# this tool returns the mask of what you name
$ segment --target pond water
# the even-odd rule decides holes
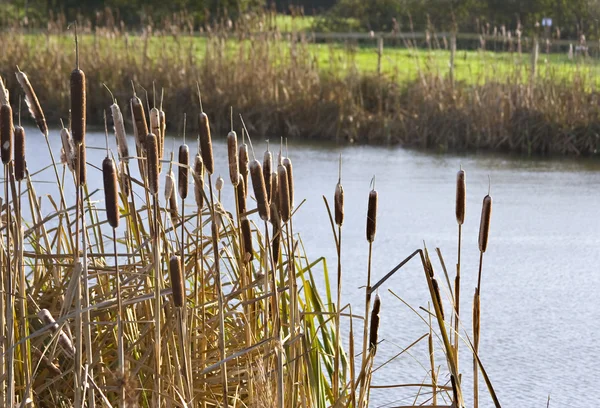
[[[333,284],[335,280],[336,254],[331,227],[322,196],[331,201],[338,175],[338,156],[342,154],[346,217],[343,229],[343,302],[351,302],[354,313],[364,314],[364,286],[366,281],[368,246],[365,236],[367,198],[373,176],[379,195],[377,233],[373,248],[373,283],[425,242],[434,258],[434,268],[442,281],[443,274],[434,249],[440,247],[450,275],[454,277],[457,251],[457,227],[454,208],[456,172],[461,164],[467,174],[467,212],[463,232],[462,287],[463,335],[470,335],[472,297],[476,283],[479,257],[477,242],[482,199],[488,193],[488,175],[491,179],[491,194],[494,201],[488,250],[485,254],[482,281],[482,317],[480,355],[503,407],[545,407],[549,397],[551,407],[582,407],[600,403],[594,380],[600,368],[597,339],[600,308],[597,292],[600,285],[600,162],[587,160],[518,158],[493,155],[437,155],[395,148],[297,144],[291,143],[289,155],[294,163],[296,205],[305,199],[295,218],[294,229],[300,234],[310,259],[326,256]],[[382,300],[380,340],[375,366],[384,363],[428,331],[427,324],[393,295],[392,291],[416,309],[428,306],[427,286],[419,259],[414,259],[378,290]],[[423,341],[376,372],[372,382],[374,386],[428,382],[427,342]],[[392,407],[412,404],[418,388],[373,389],[371,396],[372,407]],[[34,171],[49,161],[43,138],[33,129],[29,129],[27,155],[30,171]],[[460,363],[467,403],[472,397],[472,361],[463,343]],[[227,179],[226,148],[222,141],[214,140],[216,170]],[[106,152],[89,148],[87,162],[99,167]],[[440,382],[448,381],[440,343],[436,341],[436,364],[442,366]],[[104,133],[88,133],[88,146],[104,147]],[[88,178],[97,189],[102,187],[100,171],[89,167]],[[60,142],[58,132],[54,131],[51,137],[55,158],[59,158]],[[480,379],[481,407],[493,406]],[[53,193],[52,185],[39,183],[37,193]],[[53,172],[46,170],[35,179],[53,181]],[[233,210],[230,189],[226,187],[224,200]],[[261,157],[266,144],[256,142],[254,147]],[[428,400],[427,390],[423,390],[419,403]],[[442,296],[447,300],[448,292],[443,290]],[[355,330],[362,332],[358,321]]]

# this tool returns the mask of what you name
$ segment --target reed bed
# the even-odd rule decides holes
[[[377,293],[392,275],[413,258],[421,261],[434,309],[428,313],[431,348],[434,334],[441,341],[444,357],[437,365],[446,367],[441,375],[431,352],[431,373],[422,386],[432,388],[432,406],[465,407],[457,356],[460,338],[473,353],[475,375],[481,372],[495,406],[500,406],[478,355],[479,326],[474,327],[472,344],[454,305],[444,313],[443,293],[449,292],[451,304],[456,295],[450,284],[442,291],[443,280],[435,274],[427,249],[418,249],[378,282],[379,271],[371,271],[371,257],[377,246],[375,239],[378,195],[374,183],[368,195],[365,248],[369,255],[362,342],[355,334],[351,305],[343,305],[340,296],[343,276],[341,231],[345,214],[341,169],[335,186],[333,214],[325,198],[338,255],[337,276],[338,299],[332,300],[326,259],[310,260],[304,252],[301,237],[294,233],[294,212],[302,208],[294,194],[294,173],[289,151],[282,143],[276,163],[267,147],[262,164],[256,157],[249,130],[260,126],[234,123],[232,116],[201,99],[198,82],[191,88],[198,92],[190,106],[197,115],[199,138],[192,166],[185,140],[175,161],[175,150],[161,158],[169,110],[154,112],[135,95],[135,86],[120,100],[129,101],[131,110],[125,119],[114,96],[108,97],[101,84],[83,80],[83,52],[71,77],[71,103],[85,104],[102,93],[104,112],[110,108],[115,139],[110,136],[105,112],[106,156],[101,163],[87,163],[85,137],[88,116],[84,109],[72,110],[70,125],[61,129],[62,162],[52,164],[60,203],[49,197],[54,212],[43,218],[35,188],[36,174],[30,174],[26,167],[25,135],[20,126],[14,126],[8,95],[0,116],[3,145],[10,140],[11,148],[1,156],[5,165],[4,205],[0,209],[0,267],[1,271],[0,332],[0,398],[6,406],[228,407],[368,407],[374,372],[383,364],[377,361],[379,316],[387,312]],[[211,109],[229,116],[228,157],[214,157],[212,147]],[[12,97],[24,92],[40,131],[48,137],[42,98],[38,99],[27,76],[17,71],[23,90],[11,92]],[[492,198],[484,198],[480,247],[482,257],[488,246]],[[137,147],[136,156],[129,156],[125,131],[132,124]],[[229,164],[229,183],[214,174],[215,160]],[[102,187],[87,175],[87,168],[102,171]],[[65,199],[62,186],[73,182],[77,197]],[[221,199],[221,192],[227,185],[235,191],[233,203]],[[185,207],[189,182],[193,181],[195,202]],[[348,322],[350,329],[347,351],[340,327]],[[473,307],[477,320],[480,312],[479,282]],[[325,276],[326,288],[316,287],[315,273]],[[129,166],[137,160],[141,176],[132,175]],[[234,126],[242,129],[242,143],[238,145]],[[166,179],[164,198],[160,197],[162,177]],[[458,182],[457,198],[467,189]],[[96,194],[103,186],[104,200]],[[13,143],[13,129],[20,133]]]
[[[283,37],[277,30],[250,37],[245,31],[235,32],[211,31],[206,39],[182,35],[186,30],[147,30],[141,35],[131,35],[124,31],[99,27],[80,42],[80,64],[86,68],[87,93],[85,97],[89,124],[101,126],[106,97],[99,89],[103,83],[116,91],[115,98],[122,103],[129,98],[129,81],[148,84],[155,81],[166,89],[159,110],[159,125],[177,129],[182,121],[181,112],[195,100],[195,81],[201,81],[208,114],[216,131],[223,134],[231,129],[227,113],[231,105],[245,114],[253,132],[295,138],[331,140],[346,143],[398,144],[411,147],[440,150],[488,150],[540,154],[594,155],[598,150],[597,132],[600,116],[595,72],[583,58],[565,62],[554,62],[552,55],[533,59],[525,52],[512,52],[497,58],[470,53],[468,58],[478,60],[472,72],[458,77],[454,67],[465,63],[450,54],[440,64],[435,50],[420,48],[406,41],[407,53],[400,57],[386,56],[386,48],[381,58],[388,68],[381,72],[362,69],[355,46],[313,44],[308,36]],[[16,64],[26,66],[40,96],[47,102],[46,113],[54,124],[68,109],[69,86],[62,80],[61,73],[73,64],[74,54],[62,35],[32,36],[16,31],[0,33],[5,50],[0,57],[0,74],[5,77],[8,90],[13,94],[19,88],[11,72]],[[190,130],[197,131],[201,123],[192,119]],[[143,139],[150,129],[135,131]],[[143,102],[136,98],[133,109]],[[78,141],[78,129],[72,136]]]

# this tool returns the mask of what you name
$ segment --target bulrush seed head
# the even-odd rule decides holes
[[[66,163],[70,171],[74,172],[75,170],[76,156],[76,152],[74,146],[73,141],[67,128],[62,128],[61,133],[62,149]]]
[[[199,211],[202,209],[204,202],[204,196],[203,192],[204,186],[204,167],[201,155],[197,154],[195,157],[193,172],[194,170],[194,193],[197,206]]]
[[[238,182],[236,188],[236,194],[237,198],[238,210],[239,215],[245,214],[247,212],[246,199],[246,188],[245,186],[243,177],[240,175],[238,175]]]
[[[488,244],[490,224],[492,209],[492,198],[489,194],[484,197],[483,201],[481,218],[480,225],[479,235],[479,239],[478,243],[480,252],[485,253],[487,249]]]
[[[35,120],[38,127],[42,133],[47,136],[48,134],[48,129],[45,117],[41,107],[39,101],[31,84],[26,74],[17,67],[18,71],[16,75],[18,81],[26,96],[25,100],[31,115]]]
[[[188,186],[189,164],[189,149],[187,144],[182,144],[179,148],[179,153],[178,157],[179,161],[178,176],[178,192],[181,199],[186,199],[188,194]]]
[[[13,133],[13,123],[12,110],[10,105],[0,105],[0,145],[1,159],[3,164],[7,165],[11,161],[12,157]]]
[[[371,349],[374,355],[376,353],[378,338],[378,334],[380,319],[379,315],[381,306],[381,301],[379,295],[377,294],[374,301],[370,319],[369,351]]]
[[[134,134],[136,143],[139,147],[144,148],[145,146],[145,141],[146,137],[149,133],[145,115],[144,107],[140,98],[135,95],[130,99],[130,104],[132,113],[134,129]]]
[[[86,131],[86,81],[84,72],[78,68],[77,68],[71,72],[70,80],[71,110],[71,128],[72,136],[76,146],[84,143]]]
[[[116,102],[111,105],[111,113],[113,118],[114,128],[117,144],[118,152],[121,160],[128,161],[129,153],[126,133],[124,124],[124,120],[120,109],[118,104]]]
[[[278,188],[278,193],[279,203],[278,207],[281,219],[284,223],[288,222],[291,216],[291,209],[289,193],[289,179],[286,168],[283,164],[279,164],[277,169],[278,181],[277,180]]]
[[[293,168],[291,160],[287,157],[285,157],[282,162],[284,167],[286,168],[288,180],[289,200],[290,205],[290,209],[292,209],[294,205],[294,187],[293,172]]]
[[[267,196],[267,202],[270,203],[272,199],[272,190],[271,175],[273,171],[273,158],[271,153],[268,149],[264,154],[263,163],[263,176],[265,181],[265,185]]]
[[[366,232],[367,241],[372,243],[374,241],[376,233],[377,204],[378,202],[378,194],[376,190],[371,190],[369,194]]]
[[[250,262],[253,258],[252,236],[251,232],[251,228],[249,220],[245,217],[242,217],[241,222],[242,237],[243,241],[244,251],[244,255],[243,259],[245,263]]]
[[[26,166],[25,153],[25,149],[26,137],[25,133],[24,128],[20,126],[16,126],[14,129],[14,165],[15,179],[18,181],[22,181],[25,177]]]
[[[233,186],[236,187],[239,181],[239,172],[238,151],[237,134],[233,130],[228,133],[227,137],[228,155],[229,169],[230,179]]]
[[[466,206],[466,190],[465,171],[461,169],[457,174],[456,199],[456,217],[458,225],[462,225],[464,222]]]
[[[246,198],[248,191],[249,165],[248,146],[243,142],[239,147],[239,171],[242,176],[244,181],[244,185],[246,186],[245,190]]]
[[[79,172],[78,177],[80,187],[81,186],[85,185],[87,180],[86,159],[86,147],[85,143],[81,143],[78,148],[79,154],[77,161],[79,165]]]
[[[216,179],[215,187],[217,191],[221,191],[223,189],[224,185],[224,179],[220,176]]]
[[[165,188],[164,195],[165,201],[169,201],[173,195],[174,193],[175,179],[173,171],[171,169],[167,175],[165,179]]]
[[[102,166],[104,189],[105,197],[106,215],[109,225],[114,228],[118,228],[119,225],[120,215],[118,208],[117,172],[116,166],[112,158],[106,157],[103,161]]]
[[[203,161],[207,171],[211,175],[214,171],[214,165],[213,156],[212,143],[209,120],[207,115],[202,111],[199,115],[199,129],[201,152]]]
[[[338,181],[335,188],[334,197],[334,214],[336,226],[337,225],[341,227],[343,223],[344,217],[344,191],[342,186],[341,181]]]
[[[262,166],[259,161],[255,159],[250,164],[250,172],[252,180],[253,188],[260,218],[264,221],[269,221],[269,210],[267,201],[267,197],[265,183],[263,176]]]
[[[169,265],[169,269],[171,281],[172,288],[173,302],[176,307],[180,308],[184,306],[185,300],[185,288],[180,258],[176,254],[170,258]]]
[[[150,133],[145,138],[145,148],[147,156],[147,169],[148,185],[150,193],[154,195],[158,194],[159,188],[159,174],[158,143],[157,139],[155,135]]]

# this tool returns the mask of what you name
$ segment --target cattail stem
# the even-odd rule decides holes
[[[7,361],[7,384],[6,407],[12,407],[15,403],[15,387],[14,346],[15,342],[14,331],[14,286],[13,275],[11,265],[11,261],[12,257],[10,253],[11,242],[10,233],[10,211],[8,187],[9,169],[9,164],[4,165],[5,186],[4,197],[5,195],[6,217],[6,231],[7,239],[6,243],[7,263],[6,273],[7,279],[7,306],[6,310],[7,316],[6,320],[8,328],[7,333],[7,350],[8,354]]]
[[[340,353],[342,345],[340,335],[341,298],[342,284],[341,248],[342,242],[342,225],[338,225],[337,254],[337,296],[335,322],[335,330],[336,342],[334,362],[334,373],[333,380],[334,386],[333,390],[334,400],[334,404],[336,404],[339,398],[339,385],[340,379],[339,377]]]
[[[215,274],[216,286],[218,297],[219,339],[220,357],[223,361],[226,357],[225,341],[224,308],[224,297],[221,280],[220,269],[220,264],[217,233],[218,225],[216,218],[212,182],[212,172],[209,171],[208,179],[209,181],[209,190],[211,203],[212,231],[213,250],[214,256]],[[225,408],[229,407],[228,396],[227,362],[223,362],[221,366],[221,376],[223,391],[223,403]]]
[[[124,339],[122,323],[123,319],[123,313],[121,289],[121,279],[118,261],[116,230],[117,229],[113,228],[113,244],[115,268],[115,273],[117,297],[117,341],[118,363],[118,374],[120,378],[119,400],[119,406],[124,408],[126,395],[123,383],[125,379],[125,362]]]
[[[364,322],[363,343],[362,366],[365,366],[367,357],[368,334],[370,305],[371,296],[370,292],[372,256],[372,240],[369,244],[368,262],[367,283],[365,291],[365,309]],[[364,376],[361,382],[361,390],[364,386],[365,382]]]

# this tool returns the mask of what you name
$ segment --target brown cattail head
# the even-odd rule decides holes
[[[377,294],[374,301],[370,319],[369,350],[373,352],[373,355],[375,355],[377,347],[378,339],[378,334],[380,319],[379,312],[380,314],[381,301],[379,295]]]
[[[244,253],[243,260],[245,263],[250,262],[253,258],[252,238],[250,222],[245,216],[241,220],[241,226],[243,243]]]
[[[145,141],[146,137],[149,133],[145,115],[144,107],[141,100],[135,95],[131,98],[130,103],[132,114],[134,129],[134,134],[137,145],[142,148],[145,147]]]
[[[145,138],[145,148],[147,156],[147,169],[148,185],[150,193],[154,195],[158,194],[159,188],[159,174],[158,143],[157,138],[154,134],[150,133]]]
[[[246,201],[246,189],[244,179],[241,175],[238,175],[238,182],[236,187],[236,191],[238,210],[239,215],[245,214],[247,212]]]
[[[102,167],[106,210],[106,214],[109,225],[114,228],[118,228],[120,216],[118,209],[117,171],[116,166],[112,158],[107,157],[103,160]]]
[[[179,256],[175,255],[170,258],[169,265],[169,270],[172,288],[173,302],[176,307],[183,307],[185,302],[185,290],[184,281],[183,277],[181,264]]]
[[[343,223],[344,217],[344,191],[342,186],[341,181],[338,181],[335,188],[334,197],[334,213],[336,226],[337,225],[341,227]]]
[[[372,243],[374,241],[376,232],[377,205],[378,201],[378,194],[376,190],[371,190],[369,194],[368,206],[367,219],[366,233],[367,241]]]
[[[86,161],[86,147],[85,143],[80,143],[77,149],[78,153],[77,162],[79,166],[79,170],[78,177],[79,186],[85,185],[87,180]]]
[[[70,171],[74,172],[75,170],[76,157],[76,153],[72,138],[69,132],[66,128],[61,129],[62,152],[64,155],[64,159]]]
[[[272,250],[272,256],[276,267],[279,261],[280,248],[281,236],[281,220],[277,206],[276,201],[272,201],[270,205],[270,213],[271,217],[270,220],[273,226],[272,231],[272,239],[273,243]]]
[[[84,142],[86,130],[86,81],[84,72],[78,68],[72,71],[70,78],[71,112],[71,128],[72,136],[76,146]]]
[[[25,100],[31,115],[35,120],[38,127],[42,133],[47,136],[48,134],[48,129],[45,117],[41,107],[39,101],[31,84],[26,74],[18,69],[17,66],[18,71],[16,74],[17,79],[26,96]]]
[[[12,157],[13,131],[13,125],[12,110],[10,105],[0,105],[0,147],[1,157],[2,163],[6,165],[11,161]]]
[[[158,108],[155,107],[150,110],[149,118],[150,116],[150,132],[157,136],[157,140],[158,139],[160,144],[160,135],[161,131],[160,126],[160,116],[159,118],[160,113],[158,109]]]
[[[165,188],[164,195],[165,201],[169,201],[174,194],[175,179],[173,171],[172,170],[166,175],[165,180]]]
[[[203,161],[207,171],[211,175],[214,171],[214,165],[213,156],[212,143],[209,120],[207,115],[202,111],[199,115],[199,131],[201,151]]]
[[[243,143],[239,146],[239,171],[242,176],[244,180],[244,185],[246,186],[245,193],[247,198],[248,188],[249,163],[248,148],[247,144]]]
[[[239,181],[239,172],[238,151],[237,136],[236,132],[232,130],[228,133],[227,138],[228,153],[229,169],[230,179],[233,186],[236,187]]]
[[[482,253],[486,252],[488,244],[490,224],[492,209],[492,198],[489,194],[484,197],[483,201],[481,219],[480,223],[479,238],[479,249]]]
[[[278,185],[278,193],[279,203],[278,207],[281,218],[284,223],[289,221],[291,214],[291,208],[289,192],[289,179],[286,168],[283,164],[279,164],[277,169],[278,179],[277,183]]]
[[[202,209],[204,202],[204,195],[203,191],[204,187],[204,167],[201,155],[197,154],[195,157],[193,172],[194,170],[194,190],[195,198],[198,210]]]
[[[268,150],[264,153],[263,164],[263,176],[265,181],[265,185],[267,194],[267,202],[270,203],[272,199],[272,192],[271,175],[273,171],[273,160],[271,152]]]
[[[290,204],[290,208],[293,208],[294,204],[294,187],[293,172],[293,168],[291,160],[287,157],[285,157],[282,161],[284,167],[286,168],[288,180],[289,200]]]
[[[461,169],[457,174],[456,200],[456,217],[458,225],[462,225],[464,222],[466,206],[466,192],[465,171]]]
[[[179,148],[179,158],[178,181],[178,192],[181,199],[186,199],[188,194],[188,186],[189,164],[189,149],[187,144],[182,144]]]
[[[264,178],[263,179],[263,174],[262,167],[259,161],[255,159],[250,164],[250,171],[253,187],[254,192],[257,203],[258,210],[260,217],[263,221],[269,221],[269,209],[267,201],[267,196]]]
[[[223,189],[224,185],[224,179],[220,176],[216,179],[215,187],[217,191],[221,191]]]
[[[115,135],[116,137],[118,152],[121,159],[122,160],[128,161],[129,154],[128,147],[127,138],[124,124],[124,120],[120,109],[118,104],[116,102],[111,105],[111,111],[113,119]]]
[[[3,80],[1,76],[0,79],[0,105],[3,104],[9,104],[9,92],[7,88],[6,88]]]
[[[14,129],[14,168],[15,178],[18,182],[25,178],[26,163],[25,156],[25,146],[26,138],[24,128],[20,126],[16,126]]]

